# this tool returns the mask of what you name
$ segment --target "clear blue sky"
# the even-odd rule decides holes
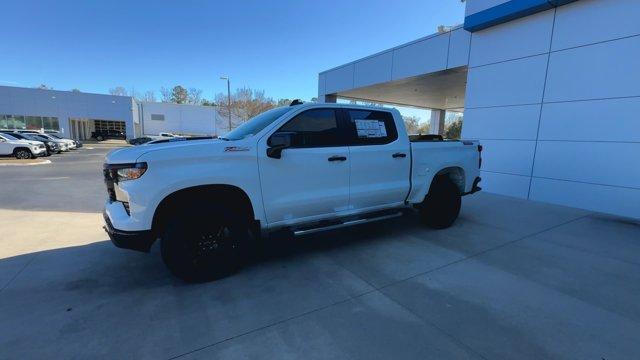
[[[140,92],[178,85],[203,89],[205,98],[210,98],[216,93],[226,91],[226,84],[218,77],[223,74],[231,76],[232,88],[245,86],[266,91],[266,95],[275,98],[301,98],[306,100],[317,95],[317,74],[321,71],[435,32],[437,26],[458,24],[463,21],[464,5],[458,0],[362,1],[174,1],[90,1],[24,1],[4,1],[0,8],[3,20],[0,63],[0,85],[32,87],[43,83],[60,90],[79,89],[84,92],[107,93],[108,89],[120,85]]]

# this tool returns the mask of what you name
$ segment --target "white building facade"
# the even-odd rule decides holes
[[[483,190],[505,195],[571,206],[640,219],[640,69],[637,65],[640,51],[640,0],[467,0],[464,26],[423,38],[320,73],[318,89],[319,99],[333,103],[338,98],[372,101],[432,109],[431,126],[437,128],[445,111],[464,111],[462,138],[480,140],[484,146],[482,176]]]
[[[161,132],[168,132],[186,135],[221,135],[228,132],[228,116],[220,114],[217,107],[166,103],[140,102],[131,97],[66,91],[0,86],[0,130],[33,130],[58,131],[67,137],[79,140],[90,139],[92,132],[96,130],[120,130],[126,134],[127,139],[148,135],[157,135]],[[235,116],[232,120],[234,127],[242,122]]]

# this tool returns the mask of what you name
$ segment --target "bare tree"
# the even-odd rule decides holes
[[[279,99],[277,102],[277,106],[280,107],[285,106],[289,106],[291,104],[292,100],[287,98],[283,98],[285,99]]]
[[[408,134],[414,135],[419,134],[427,134],[429,131],[429,122],[422,122],[420,117],[414,116],[402,116],[406,129]]]
[[[160,90],[161,97],[161,101],[166,103],[168,102],[172,102],[172,95],[171,90],[168,89],[164,87],[161,87]]]
[[[187,92],[187,102],[190,104],[198,105],[202,104],[203,101],[202,96],[202,90],[200,89],[193,88],[189,88]]]
[[[109,92],[111,95],[120,96],[126,96],[128,95],[127,91],[124,87],[120,86],[116,86],[115,88],[111,88],[110,87]]]
[[[147,102],[156,102],[155,92],[153,91],[147,91],[142,95],[141,100]]]
[[[234,90],[236,91],[231,96],[231,106],[229,109],[227,94],[222,93],[218,93],[215,97],[214,103],[218,106],[220,114],[227,117],[230,111],[233,118],[239,119],[245,121],[259,114],[276,106],[276,102],[271,98],[265,96],[265,92],[261,90],[253,90],[250,88],[245,87]],[[232,125],[236,126],[237,124]]]

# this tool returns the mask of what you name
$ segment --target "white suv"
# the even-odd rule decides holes
[[[7,134],[0,134],[0,155],[5,156],[14,156],[18,159],[27,159],[36,157],[46,155],[46,148],[44,143],[37,141],[21,140]]]

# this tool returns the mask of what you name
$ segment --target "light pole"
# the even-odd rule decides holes
[[[228,95],[228,121],[229,131],[233,130],[232,129],[231,111],[231,107],[230,88],[230,80],[228,76],[221,76],[220,78],[221,80],[225,80],[227,81]]]

